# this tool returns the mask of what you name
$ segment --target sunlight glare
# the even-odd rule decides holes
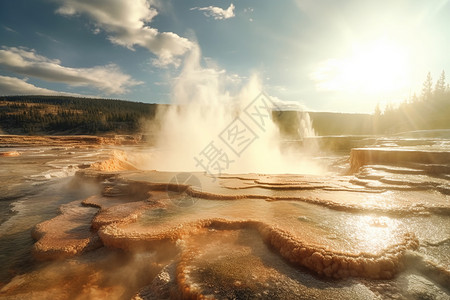
[[[358,221],[354,224],[349,224],[352,229],[350,234],[360,239],[360,246],[364,246],[367,250],[372,252],[376,252],[383,248],[388,247],[389,245],[395,243],[391,240],[399,236],[393,233],[397,230],[398,224],[392,219],[387,217],[367,216],[361,216]],[[357,228],[357,230],[353,229]]]
[[[375,42],[364,45],[354,45],[352,53],[349,57],[338,59],[333,58],[321,63],[312,74],[312,79],[318,82],[316,86],[319,90],[338,91],[343,91],[367,94],[383,94],[396,91],[404,87],[408,76],[408,54],[403,47],[392,42],[383,39]]]

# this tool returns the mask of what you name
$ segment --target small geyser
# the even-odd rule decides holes
[[[308,113],[304,111],[298,111],[297,114],[299,122],[299,125],[297,131],[300,138],[316,137],[316,134],[312,126],[312,122]]]

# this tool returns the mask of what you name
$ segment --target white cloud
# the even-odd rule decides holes
[[[204,11],[204,15],[208,17],[212,17],[216,20],[228,19],[233,17],[235,16],[234,11],[235,7],[233,3],[231,3],[229,7],[226,10],[219,7],[210,6],[206,7],[197,7],[191,8],[191,10],[195,10]]]
[[[29,83],[25,80],[13,77],[3,76],[0,75],[0,95],[57,95],[78,96],[82,96],[78,94],[59,92],[52,90],[41,88]]]
[[[9,71],[19,74],[38,78],[46,81],[64,83],[73,86],[85,86],[95,88],[109,94],[121,94],[126,92],[128,88],[143,83],[134,80],[128,75],[121,72],[118,66],[111,64],[103,66],[97,66],[90,68],[73,68],[62,66],[60,61],[56,59],[50,59],[37,54],[34,50],[24,48],[4,47],[0,51],[0,67]]]
[[[53,0],[61,5],[56,12],[60,14],[70,16],[79,14],[88,16],[95,24],[94,32],[98,33],[100,29],[105,31],[108,35],[109,40],[113,43],[126,47],[133,50],[136,45],[143,47],[158,56],[158,60],[155,60],[155,64],[159,66],[165,66],[171,64],[177,65],[181,62],[176,58],[186,53],[192,46],[192,42],[171,32],[159,32],[157,29],[147,26],[158,13],[153,6],[157,4],[154,0],[135,0],[131,1],[123,0],[98,0],[94,1],[78,0]]]

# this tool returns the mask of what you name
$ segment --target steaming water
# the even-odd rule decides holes
[[[436,175],[424,173],[423,169],[385,165],[366,166],[354,178],[354,188],[364,189],[368,186],[378,186],[369,193],[358,193],[335,189],[346,187],[342,182],[348,180],[346,176],[310,177],[301,194],[311,199],[319,198],[324,201],[321,205],[300,201],[264,201],[265,197],[296,197],[298,190],[287,188],[248,187],[251,178],[257,175],[241,175],[242,179],[224,177],[214,184],[208,176],[202,179],[202,189],[212,194],[241,195],[255,195],[256,199],[244,199],[228,201],[193,198],[193,206],[181,207],[172,205],[145,210],[135,223],[122,227],[124,234],[159,230],[163,233],[200,219],[243,220],[262,220],[272,226],[283,228],[313,244],[323,245],[344,252],[362,252],[377,253],[392,244],[400,242],[404,232],[413,232],[419,241],[420,247],[406,257],[406,267],[393,279],[380,281],[354,278],[334,281],[316,276],[306,269],[295,267],[287,263],[277,251],[271,251],[257,233],[248,228],[226,229],[196,229],[196,234],[184,236],[184,242],[192,257],[186,259],[185,267],[182,271],[184,283],[221,298],[244,298],[254,292],[266,298],[285,298],[299,293],[307,298],[395,298],[417,299],[430,298],[444,299],[449,297],[448,276],[450,265],[450,221],[448,210],[440,208],[448,204],[449,199],[442,186],[448,186],[448,177],[444,174]],[[41,290],[41,286],[58,287],[57,295],[66,295],[64,286],[72,293],[81,293],[89,298],[129,298],[141,288],[150,284],[165,265],[170,265],[180,252],[171,243],[134,255],[117,253],[113,250],[101,249],[73,259],[58,261],[49,265],[38,263],[31,256],[32,239],[31,230],[35,225],[60,214],[59,208],[63,204],[97,195],[101,186],[73,180],[73,174],[85,164],[110,158],[112,149],[54,149],[42,147],[11,149],[22,153],[17,157],[0,157],[1,201],[0,246],[1,282],[6,285],[16,274],[25,274],[8,285],[10,293],[15,285],[25,292]],[[155,159],[160,149],[148,149],[140,147],[121,147],[128,153],[130,161]],[[168,182],[173,174],[161,172],[160,177],[141,171],[123,176],[133,181]],[[288,176],[281,182],[267,176],[258,178],[261,184],[298,182],[298,177]],[[101,200],[116,203],[139,201],[138,197],[123,192],[120,197]],[[328,200],[346,204],[338,211],[328,204]],[[433,140],[431,148],[447,144],[446,140]],[[334,161],[344,167],[346,157],[337,155]],[[68,283],[72,277],[82,278],[80,282]],[[62,269],[65,275],[58,280],[54,279]],[[239,265],[253,272],[239,272]],[[393,139],[396,146],[405,142],[400,139]],[[126,212],[125,207],[116,210],[121,213]],[[349,209],[357,204],[361,209]],[[385,139],[376,143],[385,144]]]
[[[297,173],[318,174],[323,172],[322,168],[311,160],[309,152],[293,153],[279,149],[280,135],[278,128],[271,120],[271,111],[282,108],[277,100],[261,94],[263,90],[262,85],[258,77],[254,75],[237,93],[230,93],[225,85],[227,81],[224,72],[200,66],[201,54],[199,49],[194,49],[185,61],[183,70],[174,83],[173,88],[172,101],[175,105],[164,111],[160,111],[158,117],[162,125],[157,136],[157,147],[163,152],[157,153],[158,157],[149,164],[146,168],[168,171],[184,171],[188,172],[205,171],[212,173],[247,173],[251,172],[266,173]],[[314,136],[308,114],[300,113],[299,137],[303,138]],[[208,157],[214,156],[215,150],[219,152],[220,167],[216,164],[209,168],[206,161],[201,156],[206,152]]]
[[[195,206],[187,208],[174,207],[164,210],[150,211],[144,214],[139,221],[143,227],[154,226],[167,223],[176,223],[182,220],[193,216],[197,219],[207,219],[211,218],[253,220],[258,219],[274,223],[270,225],[290,228],[296,236],[308,235],[306,228],[313,227],[313,233],[321,237],[317,242],[337,247],[343,251],[350,251],[377,252],[386,247],[389,243],[398,242],[395,238],[400,237],[401,228],[405,223],[396,219],[374,215],[358,214],[352,214],[344,212],[334,212],[328,209],[305,203],[293,201],[267,202],[253,199],[237,200],[229,202],[199,199],[195,199]],[[429,237],[448,236],[448,231],[442,233],[430,230]],[[381,220],[385,226],[374,226],[373,222]],[[444,222],[440,219],[435,221],[435,225]],[[416,224],[421,224],[421,220],[417,220]],[[450,225],[448,222],[444,223]]]
[[[79,199],[83,199],[92,193],[96,192],[97,188],[79,187],[71,185],[72,178],[80,165],[92,163],[100,159],[106,159],[107,155],[101,150],[96,151],[88,150],[38,147],[40,148],[14,148],[10,150],[21,152],[21,156],[13,157],[0,157],[0,215],[0,262],[2,266],[0,274],[0,282],[4,282],[18,271],[29,268],[32,263],[30,249],[34,242],[30,235],[31,230],[36,224],[54,217],[59,214],[60,205]]]

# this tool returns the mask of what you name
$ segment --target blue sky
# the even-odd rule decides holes
[[[254,73],[258,75],[267,93],[281,100],[300,104],[313,111],[372,112],[376,103],[398,103],[416,92],[420,94],[421,86],[428,71],[436,80],[443,70],[450,72],[450,5],[447,0],[407,0],[387,1],[341,0],[288,0],[282,1],[238,0],[233,1],[211,0],[6,0],[0,2],[0,95],[62,93],[113,98],[154,103],[170,103],[173,84],[183,67],[185,59],[194,48],[201,48],[201,66],[224,74],[224,88],[232,93],[240,89]]]

